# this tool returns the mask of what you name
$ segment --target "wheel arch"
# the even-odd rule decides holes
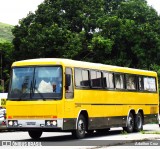
[[[129,116],[129,114],[132,113],[135,118],[136,113],[135,110],[136,109],[130,109],[128,112],[126,124],[127,127],[127,123]]]
[[[83,115],[85,117],[87,124],[87,130],[88,128],[89,120],[89,116],[87,110],[85,109],[81,109],[78,114],[76,120],[76,130],[77,128],[77,122],[80,115]]]
[[[131,112],[134,116],[136,114],[135,109],[130,109],[128,112],[127,119],[129,115]]]

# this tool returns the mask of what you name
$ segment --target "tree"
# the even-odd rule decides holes
[[[119,40],[119,43],[115,44],[121,47],[121,46],[125,45],[124,49],[126,54],[126,59],[128,56],[128,60],[130,59],[131,61],[131,65],[130,63],[129,67],[134,67],[138,68],[149,69],[151,64],[153,63],[153,61],[158,64],[159,64],[158,56],[160,51],[160,43],[158,39],[160,37],[159,30],[160,28],[158,24],[160,23],[160,18],[157,13],[154,9],[148,6],[146,0],[128,0],[130,1],[122,2],[120,7],[116,14],[120,19],[125,20],[128,22],[132,22],[129,26],[127,22],[127,24],[126,29],[124,27],[123,34]],[[120,42],[121,39],[122,42]]]
[[[0,93],[3,92],[3,88],[0,84]]]
[[[160,44],[160,25],[159,27],[160,19],[157,13],[153,8],[148,6],[146,0],[64,0],[45,0],[38,8],[35,13],[29,13],[28,16],[20,21],[20,25],[15,26],[13,30],[14,37],[13,43],[15,47],[15,55],[17,60],[22,59],[42,57],[61,57],[96,62],[137,68],[150,69],[153,62],[159,66]]]
[[[1,59],[2,70],[1,75],[2,75],[0,79],[1,79],[0,81],[1,83],[1,80],[4,80],[4,89],[6,91],[8,90],[8,86],[10,77],[10,71],[11,65],[14,60],[13,51],[14,51],[12,43],[6,41],[2,43],[0,43],[0,52],[2,60]],[[3,89],[2,85],[1,87],[0,85],[0,91],[2,91]]]
[[[99,34],[105,38],[109,38],[113,43],[111,54],[107,57],[108,61],[111,61],[111,64],[113,64],[117,65],[138,68],[149,69],[151,64],[153,63],[153,61],[158,64],[159,64],[158,56],[160,51],[159,44],[160,43],[158,39],[159,39],[160,34],[159,33],[159,25],[160,18],[157,13],[154,9],[148,6],[145,0],[127,0],[129,1],[125,1],[121,2],[117,9],[113,10],[112,13],[100,18],[98,21],[99,21],[99,27],[101,31]]]
[[[96,29],[96,20],[104,14],[104,9],[103,0],[64,0],[66,1],[58,0],[46,0],[40,5],[39,5],[38,9],[35,14],[31,13],[25,18],[20,21],[20,25],[15,27],[13,31],[15,38],[13,42],[15,46],[15,51],[17,54],[17,59],[33,58],[40,57],[64,57],[78,59],[82,59],[87,56],[90,51],[88,47],[90,43],[94,33]],[[27,57],[23,54],[27,52]]]

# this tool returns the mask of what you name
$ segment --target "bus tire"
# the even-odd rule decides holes
[[[139,112],[138,112],[135,117],[135,124],[134,131],[138,132],[142,130],[143,130],[143,118],[141,113]]]
[[[73,137],[79,139],[81,139],[85,137],[85,136],[87,125],[85,117],[81,114],[79,117],[76,126],[77,124],[77,129],[73,131],[72,132]]]
[[[34,130],[30,130],[29,132],[28,130],[29,135],[32,139],[36,139],[35,140],[40,138],[42,134],[42,131]]]
[[[134,123],[135,125],[134,121],[134,117],[132,113],[130,111],[130,113],[127,119],[127,126],[123,128],[123,130],[129,133],[133,132],[134,128]]]

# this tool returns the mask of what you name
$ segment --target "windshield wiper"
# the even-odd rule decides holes
[[[22,99],[23,96],[23,98],[26,97],[27,93],[27,91],[24,92],[22,92],[19,97],[18,100],[19,101],[23,100]]]
[[[34,95],[33,84],[31,80],[30,91],[30,99],[32,99],[32,95]]]

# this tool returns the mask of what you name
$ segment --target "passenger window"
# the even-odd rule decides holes
[[[75,85],[77,86],[81,86],[82,78],[82,73],[81,69],[75,69]]]
[[[138,79],[139,90],[141,91],[145,90],[144,89],[143,77],[141,76],[139,76]]]
[[[72,69],[70,68],[66,68],[65,73],[65,96],[68,100],[68,98],[73,98],[74,96],[73,88],[73,84]]]
[[[156,79],[152,77],[144,77],[144,90],[147,91],[155,92],[156,90]]]
[[[124,75],[122,74],[117,74],[119,73],[115,74],[115,85],[116,89],[124,89]]]
[[[89,75],[88,70],[82,70],[82,77],[83,81],[81,82],[81,86],[84,86],[89,87]]]
[[[134,75],[126,74],[126,89],[131,90],[136,90],[136,76]]]
[[[88,70],[81,69],[77,68],[75,68],[75,85],[78,87],[89,87],[89,74]]]
[[[108,72],[104,72],[103,75],[103,77],[104,87],[107,88],[113,89],[114,87],[114,78],[113,73]]]
[[[101,72],[97,71],[90,70],[92,71],[90,71],[91,81],[91,86],[94,87],[102,88],[102,79]]]

